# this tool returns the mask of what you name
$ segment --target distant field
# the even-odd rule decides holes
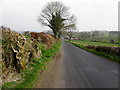
[[[118,44],[107,43],[97,42],[85,41],[71,41],[77,43],[81,45],[92,45],[101,46],[114,47],[118,47]]]

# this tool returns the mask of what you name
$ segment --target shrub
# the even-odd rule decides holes
[[[41,40],[46,46],[47,44],[47,48],[51,48],[52,46],[56,41],[54,37],[48,34],[42,33],[38,33],[32,32],[30,33],[32,38],[38,39],[41,38]]]
[[[106,52],[106,53],[118,56],[120,55],[120,47],[111,47],[99,46],[90,45],[86,45],[87,48],[97,50],[95,51],[99,51]]]
[[[26,65],[28,64],[32,57],[36,57],[38,56],[42,53],[41,52],[38,47],[38,42],[35,42],[29,39],[30,38],[26,39],[25,36],[14,31],[9,30],[11,29],[6,28],[4,29],[2,29],[2,57],[3,57],[2,59],[6,68],[11,67],[16,68],[14,69],[18,72],[20,72],[20,70],[22,70],[26,69]],[[35,56],[36,54],[37,56]]]

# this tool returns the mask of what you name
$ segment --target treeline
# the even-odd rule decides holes
[[[92,31],[84,32],[86,31],[82,32],[73,32],[72,37],[73,39],[82,40],[87,40],[97,42],[105,42],[114,43],[118,43],[118,31]]]

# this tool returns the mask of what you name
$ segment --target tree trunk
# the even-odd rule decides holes
[[[57,34],[56,30],[53,30],[54,36],[54,38],[57,38]]]
[[[58,38],[60,38],[61,34],[61,32],[58,33]]]

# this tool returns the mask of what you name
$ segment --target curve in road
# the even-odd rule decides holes
[[[100,56],[96,55],[95,55],[77,47],[69,43],[66,43],[63,39],[62,42],[62,54],[60,59],[56,61],[58,62],[56,63],[55,63],[47,75],[45,76],[40,84],[41,86],[39,87],[44,88],[118,88],[118,75],[119,77],[118,68],[118,64]]]

